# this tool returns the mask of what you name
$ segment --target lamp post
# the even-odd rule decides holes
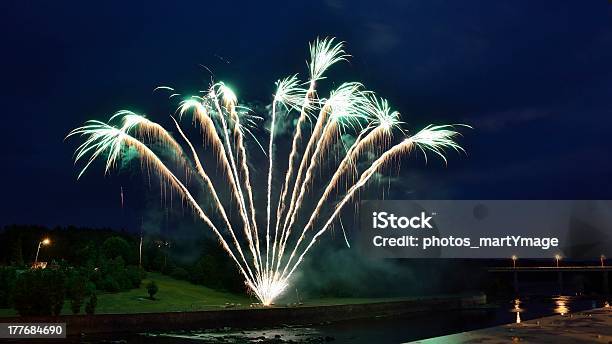
[[[513,272],[513,281],[514,291],[517,295],[519,291],[518,272],[519,271],[515,270]],[[511,260],[512,258],[513,269],[516,269],[516,260],[519,258],[515,255],[512,255]],[[517,312],[517,316],[518,318],[518,314]]]
[[[602,288],[604,292],[605,296],[609,294],[609,280],[608,271],[604,269],[605,267],[605,259],[606,259],[605,255],[601,254],[600,257],[601,267],[603,271],[603,275]],[[606,302],[606,307],[610,307],[609,306]]]
[[[142,254],[143,236],[141,231],[139,246],[139,267],[142,268]]]
[[[558,253],[556,256],[555,254],[556,266],[557,267],[559,267],[559,262],[561,259],[561,257]]]
[[[38,258],[40,249],[42,245],[49,245],[51,242],[49,238],[44,238],[43,240],[39,241],[36,254],[35,260],[35,264],[39,263],[38,262]]]

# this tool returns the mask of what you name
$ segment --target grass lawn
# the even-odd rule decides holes
[[[118,293],[108,293],[98,294],[98,304],[96,310],[96,314],[162,312],[177,311],[191,311],[221,309],[225,308],[227,303],[235,305],[231,308],[246,308],[252,303],[259,302],[254,298],[250,298],[245,295],[234,294],[215,290],[173,278],[157,273],[148,272],[147,277],[142,283],[140,288]],[[343,304],[355,304],[413,299],[406,297],[402,298],[323,298],[302,300],[304,306],[319,306]],[[297,298],[289,293],[285,297],[281,297],[276,304],[277,307],[294,306]],[[154,280],[159,288],[154,300],[150,300],[145,286],[150,280]],[[0,317],[14,316],[18,314],[12,309],[0,309]],[[66,302],[62,310],[62,314],[71,314],[69,302]],[[84,304],[80,313],[84,313]]]
[[[185,281],[177,280],[161,274],[149,272],[139,289],[133,289],[125,292],[97,294],[98,304],[96,310],[96,314],[109,313],[132,313],[205,310],[225,308],[226,303],[234,304],[246,307],[257,300],[248,298],[247,296],[218,291],[198,285],[195,285]],[[156,300],[150,300],[145,286],[150,280],[154,280],[159,287],[159,291],[155,296]],[[17,315],[13,309],[0,309],[0,317]],[[69,302],[66,302],[61,314],[71,314]],[[80,312],[85,312],[83,306]]]
[[[240,304],[242,306],[247,306],[256,300],[242,295],[238,295],[226,292],[217,291],[206,287],[179,280],[157,273],[149,273],[139,289],[134,289],[124,292],[98,295],[98,306],[95,313],[129,313],[200,310],[217,309],[224,307],[226,303]],[[150,280],[154,280],[159,288],[154,300],[150,300],[145,286]]]

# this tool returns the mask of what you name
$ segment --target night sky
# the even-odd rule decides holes
[[[88,119],[105,120],[118,109],[131,108],[165,124],[176,103],[151,90],[165,84],[187,93],[206,88],[211,77],[206,68],[235,88],[240,99],[269,103],[276,79],[295,73],[306,74],[307,43],[318,36],[335,36],[347,42],[350,63],[337,66],[329,75],[329,86],[354,79],[387,98],[413,132],[430,123],[466,123],[473,126],[461,141],[468,153],[466,157],[452,153],[447,167],[434,158],[426,167],[421,159],[406,160],[391,197],[423,199],[612,199],[612,24],[612,5],[607,1],[363,1],[288,1],[276,3],[225,1],[144,2],[140,5],[108,1],[96,4],[89,2],[5,0],[0,4],[2,39],[2,90],[2,196],[0,200],[0,224],[24,224],[135,227],[146,208],[146,189],[138,177],[113,174],[104,177],[102,165],[96,165],[79,181],[71,158],[78,140],[63,141],[65,134]],[[119,208],[119,187],[125,187],[127,210]],[[255,169],[267,168],[254,162]]]

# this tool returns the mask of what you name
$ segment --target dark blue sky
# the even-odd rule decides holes
[[[612,123],[612,5],[607,1],[371,1],[363,2],[338,0],[267,3],[253,2],[166,1],[137,4],[101,2],[2,1],[0,12],[3,37],[1,97],[3,107],[1,145],[3,149],[0,224],[27,223],[51,225],[132,226],[145,207],[139,178],[113,175],[104,178],[102,168],[94,168],[78,183],[71,159],[76,142],[62,141],[67,132],[87,119],[105,119],[117,109],[128,108],[147,113],[151,119],[165,120],[175,104],[151,91],[158,85],[171,85],[181,90],[194,92],[207,86],[209,75],[201,64],[213,69],[217,79],[230,82],[243,100],[269,101],[275,79],[298,72],[305,76],[306,43],[317,36],[333,35],[346,42],[352,61],[330,73],[330,81],[358,80],[390,101],[413,131],[429,123],[469,123],[476,129],[464,132],[467,157],[452,157],[446,169],[437,160],[424,167],[422,161],[406,160],[394,194],[394,198],[515,199],[612,199],[611,127]],[[131,205],[125,215],[118,205],[120,184],[127,188]]]

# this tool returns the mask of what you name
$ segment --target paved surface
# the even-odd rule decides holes
[[[511,324],[472,331],[413,342],[425,344],[458,343],[519,343],[612,343],[612,306],[583,312],[579,312],[562,316],[558,315]]]

